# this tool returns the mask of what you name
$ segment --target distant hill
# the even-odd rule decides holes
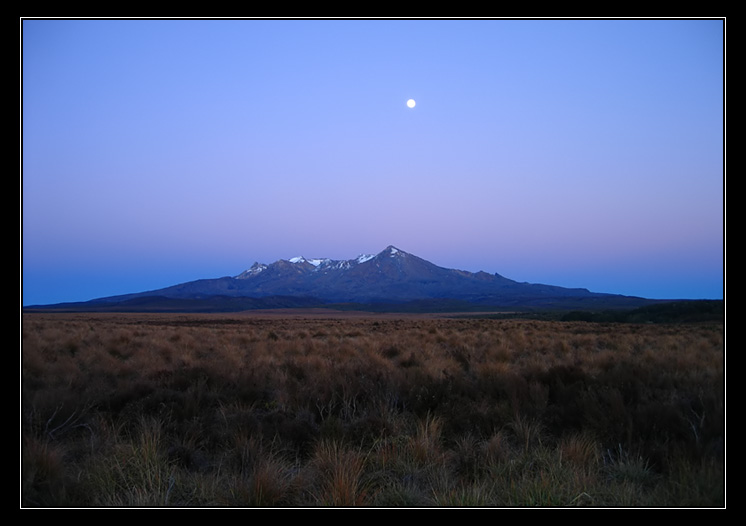
[[[651,304],[653,300],[614,294],[591,292],[584,288],[571,288],[514,281],[500,275],[443,268],[391,245],[378,254],[361,256],[348,260],[294,258],[282,259],[270,264],[256,263],[236,276],[192,281],[156,290],[100,298],[85,302],[26,307],[27,310],[57,310],[159,312],[221,312],[273,308],[306,308],[316,306],[335,306],[346,309],[352,304],[363,310],[408,310],[419,311],[460,310],[464,311],[487,308],[548,309],[592,311],[631,308]]]
[[[656,303],[626,310],[578,311],[574,310],[564,314],[561,319],[565,321],[621,322],[634,323],[680,323],[703,322],[723,322],[725,317],[723,300],[691,300],[687,301],[676,301]]]

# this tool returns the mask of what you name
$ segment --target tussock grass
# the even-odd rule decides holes
[[[722,323],[654,325],[585,322],[371,317],[265,317],[246,315],[142,315],[24,314],[22,322],[22,459],[22,506],[716,506],[724,506],[724,344]]]

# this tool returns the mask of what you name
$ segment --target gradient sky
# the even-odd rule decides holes
[[[724,24],[723,20],[22,20],[22,304],[74,301],[154,289],[196,279],[236,275],[253,264],[297,256],[351,259],[362,253],[377,253],[391,244],[443,267],[498,273],[512,279],[654,298],[723,298],[724,288]]]

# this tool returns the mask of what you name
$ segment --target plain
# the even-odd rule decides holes
[[[345,313],[154,314],[23,313],[22,317],[21,428],[22,507],[186,506],[193,507],[281,506],[286,507],[343,506],[396,507],[470,506],[721,507],[725,505],[725,376],[723,323],[612,323]]]

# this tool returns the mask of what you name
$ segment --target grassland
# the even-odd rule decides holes
[[[21,505],[25,507],[156,506],[269,506],[302,507],[328,506],[413,507],[462,506],[724,507],[725,503],[725,425],[724,324],[644,324],[340,314],[328,316],[320,312],[302,315],[218,314],[213,315],[23,314],[21,366]]]

